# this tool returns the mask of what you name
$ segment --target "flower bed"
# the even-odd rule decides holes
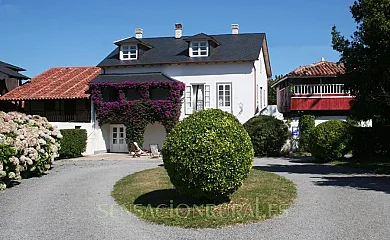
[[[4,190],[12,181],[19,180],[24,177],[41,175],[51,167],[54,162],[54,158],[58,157],[58,153],[60,146],[58,140],[62,138],[60,131],[49,124],[47,119],[36,115],[32,116],[16,112],[12,112],[8,113],[0,112],[0,190]]]

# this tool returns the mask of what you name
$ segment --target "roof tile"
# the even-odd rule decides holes
[[[312,77],[321,76],[336,76],[339,74],[344,74],[345,70],[342,64],[326,61],[325,62],[324,60],[319,62],[304,66],[296,69],[287,74],[287,77],[307,77],[314,76]]]
[[[0,97],[0,100],[7,100],[11,101],[18,100],[27,100],[50,99],[66,99],[85,98],[89,98],[90,95],[85,92],[88,90],[88,83],[101,73],[101,69],[97,67],[61,67],[57,68],[52,68],[35,77],[25,84],[16,88]]]

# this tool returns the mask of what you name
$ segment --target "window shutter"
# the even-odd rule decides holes
[[[192,86],[190,85],[188,86],[186,86],[185,97],[185,114],[188,115],[193,113],[193,109],[192,94]]]
[[[204,88],[205,89],[204,94],[205,92],[204,99],[204,103],[205,109],[210,108],[210,85],[205,85]]]

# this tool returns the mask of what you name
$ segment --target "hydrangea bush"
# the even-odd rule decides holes
[[[181,97],[185,87],[184,83],[177,81],[167,82],[134,82],[112,83],[95,83],[90,86],[92,97],[96,112],[96,117],[100,124],[111,123],[124,123],[126,127],[126,137],[129,143],[136,141],[142,146],[144,132],[148,123],[159,122],[165,127],[167,133],[170,132],[179,120],[181,111]],[[168,95],[166,100],[150,100],[150,89],[159,88],[168,90]],[[103,102],[103,92],[105,88],[112,88],[118,90],[118,99],[113,102]],[[137,100],[128,101],[124,93],[128,90],[136,90],[139,94],[140,98]]]
[[[8,113],[0,112],[0,190],[5,189],[6,185],[12,181],[19,180],[24,176],[41,175],[50,168],[54,162],[54,158],[58,157],[58,152],[60,148],[59,141],[62,137],[60,131],[48,123],[47,119],[36,115],[32,116],[16,112],[12,112]]]

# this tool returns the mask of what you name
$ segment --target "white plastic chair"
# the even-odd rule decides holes
[[[161,154],[158,149],[158,144],[150,144],[151,156],[153,158],[157,158],[161,156]]]

